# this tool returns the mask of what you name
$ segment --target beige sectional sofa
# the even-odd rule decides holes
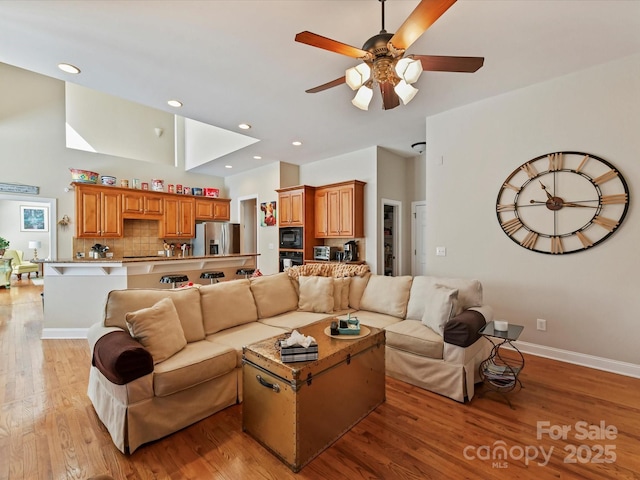
[[[144,443],[161,438],[242,400],[242,347],[274,336],[284,336],[294,329],[348,312],[354,312],[362,324],[384,328],[386,332],[386,367],[388,375],[462,402],[473,397],[479,364],[488,355],[489,343],[476,333],[491,317],[491,310],[482,304],[482,287],[477,280],[424,277],[389,277],[367,274],[339,278],[297,275],[292,272],[173,290],[112,290],[107,299],[103,321],[91,327],[88,338],[92,355],[88,394],[99,417],[106,427],[119,451],[131,453]]]

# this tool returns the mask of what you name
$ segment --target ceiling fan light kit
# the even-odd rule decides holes
[[[395,34],[387,33],[384,24],[384,8],[385,0],[380,0],[382,12],[382,28],[380,33],[368,39],[361,49],[306,31],[296,34],[295,41],[362,60],[365,62],[346,70],[345,76],[306,91],[308,93],[316,93],[346,83],[353,90],[358,90],[351,104],[363,110],[367,110],[373,95],[373,88],[376,83],[381,91],[383,109],[393,109],[402,102],[405,106],[414,98],[419,90],[411,85],[416,82],[423,71],[462,72],[473,73],[483,66],[484,57],[462,57],[415,55],[404,56],[406,50],[457,0],[422,0],[401,26]]]

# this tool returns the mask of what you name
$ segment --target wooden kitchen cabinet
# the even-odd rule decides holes
[[[312,201],[315,188],[307,186],[303,186],[290,189],[282,189],[278,190],[279,194],[279,200],[278,204],[280,220],[280,226],[304,226],[307,216],[305,211],[308,203]]]
[[[364,237],[364,182],[354,180],[352,181],[318,187],[315,193],[315,238],[355,238]]]
[[[88,188],[80,184],[76,184],[76,214],[77,218],[76,229],[76,236],[79,238],[97,238],[101,237],[114,238],[123,237],[122,204],[122,199],[120,192],[112,190],[111,187],[100,187]]]
[[[164,203],[161,195],[138,190],[130,190],[122,193],[122,208],[123,218],[133,218],[144,219],[161,218],[164,211]]]
[[[181,198],[177,196],[166,196],[164,199],[164,213],[163,220],[160,224],[160,238],[193,238],[195,235],[195,201],[193,197]]]
[[[212,221],[230,221],[230,199],[208,198],[195,198],[195,220]]]

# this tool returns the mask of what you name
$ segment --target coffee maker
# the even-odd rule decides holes
[[[351,261],[358,261],[358,251],[357,242],[353,240],[344,243],[344,261],[348,262]]]

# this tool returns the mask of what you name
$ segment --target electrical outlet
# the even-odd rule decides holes
[[[537,319],[537,330],[542,331],[546,331],[547,327],[546,323],[548,322],[544,319],[539,319],[541,318]]]
[[[436,247],[436,256],[446,256],[446,247]]]

